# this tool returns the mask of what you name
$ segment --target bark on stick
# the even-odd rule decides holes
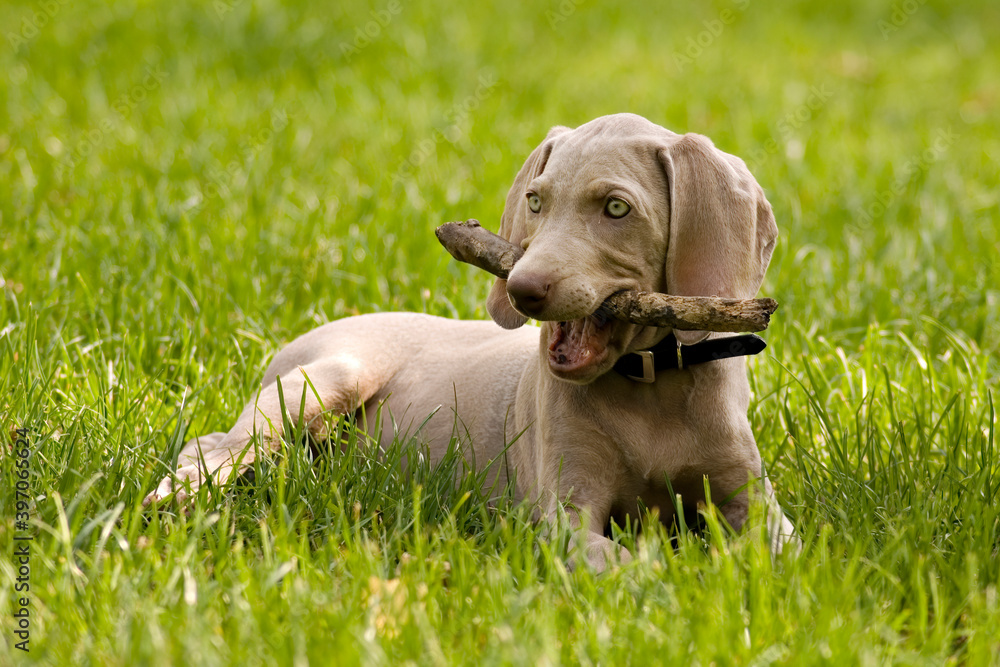
[[[740,299],[693,296],[675,296],[666,294],[629,290],[612,294],[600,308],[614,319],[646,326],[666,327],[682,330],[697,330],[719,332],[758,332],[767,328],[770,317],[778,305],[774,298]],[[482,269],[505,280],[525,250],[482,227],[476,219],[464,222],[449,222],[436,229],[437,238],[454,258]]]

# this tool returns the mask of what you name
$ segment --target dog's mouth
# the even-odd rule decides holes
[[[588,374],[589,370],[600,364],[608,357],[610,340],[614,328],[609,317],[600,311],[592,315],[571,321],[552,322],[549,336],[548,353],[548,360],[550,368],[557,376],[572,379]]]

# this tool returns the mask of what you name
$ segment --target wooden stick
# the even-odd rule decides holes
[[[503,279],[507,278],[514,265],[524,254],[524,250],[481,226],[478,220],[472,219],[465,222],[449,222],[438,227],[435,232],[439,241],[455,259],[475,266]]]
[[[773,299],[740,299],[713,297],[680,296],[630,290],[613,293],[599,308],[614,319],[646,326],[666,327],[682,330],[698,330],[718,332],[754,332],[766,329],[771,315],[779,304]],[[435,232],[438,239],[454,258],[482,269],[505,280],[516,263],[524,255],[524,250],[482,227],[476,219],[463,222],[449,222],[437,228]]]
[[[758,332],[767,328],[771,314],[777,309],[778,303],[772,298],[752,299],[743,299],[708,297],[676,296],[658,293],[628,290],[616,293],[607,298],[601,306],[615,319],[647,326],[668,327],[680,330],[697,330],[719,332]]]

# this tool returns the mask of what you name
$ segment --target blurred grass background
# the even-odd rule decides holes
[[[998,481],[993,435],[998,363],[1000,92],[1000,7],[991,2],[700,3],[510,2],[460,6],[441,2],[305,3],[235,0],[113,3],[43,0],[0,5],[0,427],[34,429],[37,549],[33,654],[15,653],[6,613],[2,659],[106,664],[325,661],[336,644],[345,662],[602,663],[675,659],[691,663],[932,662],[996,663],[1000,647]],[[376,501],[316,484],[266,504],[240,496],[219,504],[203,498],[194,517],[149,517],[139,507],[173,441],[230,426],[276,349],[316,324],[359,312],[414,310],[455,317],[483,317],[487,279],[439,250],[431,230],[443,221],[475,217],[495,228],[512,175],[549,129],[620,111],[636,112],[677,132],[698,131],[747,161],[773,206],[782,233],[762,293],[783,303],[768,334],[769,356],[751,362],[754,429],[781,498],[806,539],[806,554],[773,570],[754,542],[707,546],[692,538],[604,579],[563,571],[515,509],[488,516],[444,507],[421,512],[412,492],[442,477],[400,481]],[[420,599],[423,612],[401,612],[430,575],[403,558],[416,544],[451,572]],[[0,543],[13,550],[13,491],[3,490]],[[377,528],[373,516],[395,502],[410,508]],[[13,604],[7,576],[0,583],[0,609]],[[14,480],[13,458],[4,450],[3,479]]]

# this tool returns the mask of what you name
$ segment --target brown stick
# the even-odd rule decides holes
[[[771,315],[779,305],[772,299],[738,299],[714,297],[676,296],[657,293],[629,290],[612,294],[600,307],[614,319],[646,326],[666,327],[682,330],[697,330],[721,332],[754,332],[766,329]],[[476,219],[463,222],[449,222],[437,228],[435,232],[440,242],[454,258],[481,268],[502,279],[507,279],[516,262],[524,255],[524,250],[482,227]]]

